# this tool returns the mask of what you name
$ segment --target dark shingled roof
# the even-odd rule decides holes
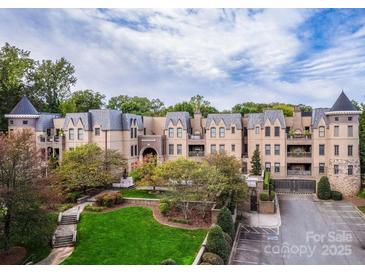
[[[248,129],[254,129],[255,125],[259,124],[262,128],[267,120],[272,124],[277,120],[279,121],[281,128],[286,128],[286,125],[284,115],[282,110],[264,110],[264,112],[262,113],[250,113],[247,115],[248,119]]]
[[[315,108],[312,113],[312,128],[318,128],[318,125],[322,117],[327,125],[327,119],[325,113],[329,111],[329,108]]]
[[[54,124],[53,119],[58,118],[62,117],[61,116],[60,114],[44,113],[40,113],[40,115],[36,123],[36,131],[39,132],[44,132],[49,128],[54,128]]]
[[[122,116],[122,130],[126,131],[130,130],[131,127],[134,122],[135,122],[138,128],[138,130],[142,130],[144,127],[143,120],[142,122],[142,117],[139,115],[131,114],[127,113],[123,113]]]
[[[103,109],[93,109],[88,112],[92,114],[91,115],[92,126],[99,125],[101,126],[101,130],[122,130],[122,116],[121,112],[117,110]]]
[[[66,114],[63,126],[63,129],[67,129],[67,127],[70,121],[73,123],[73,127],[74,125],[75,127],[78,122],[80,120],[84,127],[84,131],[85,130],[89,131],[92,130],[91,119],[91,115],[89,112],[86,112],[82,113],[68,113]]]
[[[234,124],[238,130],[241,130],[242,128],[242,118],[241,114],[237,113],[234,113],[230,114],[208,114],[206,122],[205,128],[209,128],[211,123],[214,121],[217,126],[221,120],[222,120],[225,125],[226,129],[229,129],[232,124]]]
[[[35,108],[26,96],[23,96],[22,98],[13,109],[10,114],[11,115],[39,115],[38,111]]]
[[[342,91],[340,95],[330,110],[330,112],[339,111],[356,111],[356,110],[351,102],[344,92]]]
[[[166,117],[165,128],[168,128],[170,121],[171,121],[174,126],[176,126],[178,122],[179,121],[180,121],[182,125],[184,130],[189,129],[190,127],[190,116],[188,112],[167,112]]]

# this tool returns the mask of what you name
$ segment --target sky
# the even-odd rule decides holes
[[[6,42],[31,52],[31,57],[38,60],[47,59],[55,60],[64,57],[75,66],[78,81],[73,90],[90,89],[104,93],[108,98],[123,94],[161,99],[168,105],[185,100],[197,94],[202,95],[220,110],[229,109],[236,104],[249,101],[260,102],[283,102],[297,104],[303,103],[315,107],[330,107],[342,90],[352,99],[365,102],[365,9],[162,9],[158,10],[150,9],[0,9],[0,47]]]

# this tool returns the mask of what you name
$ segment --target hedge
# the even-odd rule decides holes
[[[228,234],[232,237],[234,237],[234,224],[232,218],[231,212],[227,207],[223,207],[220,211],[217,218],[217,225],[219,225],[222,229],[222,230]]]
[[[218,225],[214,225],[211,229],[208,235],[206,248],[207,246],[207,251],[217,254],[219,256],[223,259],[224,263],[228,262],[230,252],[230,248],[224,238],[223,232],[222,228]]]
[[[273,191],[272,190],[270,194],[271,194],[269,197],[269,192],[264,191],[266,192],[261,192],[259,195],[260,201],[273,201],[275,197],[276,193]]]
[[[334,200],[338,200],[336,201],[342,200],[343,196],[342,198],[342,193],[338,191],[331,191],[331,198]]]
[[[212,265],[224,265],[224,262],[222,258],[218,255],[214,253],[208,252],[206,252],[202,257],[202,262],[204,263],[208,263]]]
[[[317,192],[317,196],[319,199],[326,200],[331,199],[331,189],[330,184],[328,178],[329,177],[324,176],[322,177],[321,177],[318,183]]]

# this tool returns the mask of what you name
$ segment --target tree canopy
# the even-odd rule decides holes
[[[91,109],[99,109],[103,107],[104,105],[105,95],[101,93],[97,92],[95,92],[92,90],[80,90],[72,93],[72,95],[67,99],[62,101],[60,105],[60,111],[64,116],[66,113],[85,112],[86,112]]]

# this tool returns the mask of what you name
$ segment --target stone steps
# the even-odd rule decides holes
[[[66,225],[77,224],[77,215],[62,215],[61,220],[59,224],[62,225]]]
[[[55,235],[55,240],[53,244],[53,248],[57,248],[69,246],[73,246],[74,244],[73,239],[73,235],[71,234],[72,235],[60,236]]]

